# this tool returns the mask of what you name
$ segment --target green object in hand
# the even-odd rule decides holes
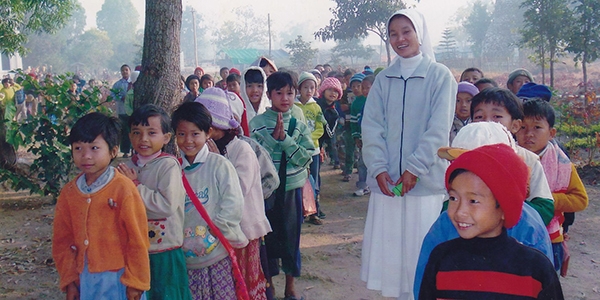
[[[401,196],[402,192],[402,190],[403,184],[401,183],[397,185],[392,189],[392,192],[397,196]],[[417,178],[417,183],[419,180],[419,178]]]

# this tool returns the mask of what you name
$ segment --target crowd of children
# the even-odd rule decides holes
[[[335,71],[327,64],[300,73],[278,70],[274,62],[264,57],[242,72],[234,68],[221,68],[219,82],[199,67],[185,79],[186,94],[171,116],[158,106],[148,104],[133,110],[130,86],[137,76],[126,64],[121,67],[122,78],[113,85],[118,118],[92,112],[76,122],[69,132],[73,161],[82,173],[63,187],[56,207],[52,250],[60,277],[59,287],[72,299],[108,298],[113,299],[275,299],[272,277],[283,271],[285,275],[284,300],[303,299],[296,290],[294,278],[301,275],[300,235],[303,221],[323,226],[320,169],[327,160],[339,170],[344,182],[350,182],[355,169],[358,173],[355,196],[370,195],[363,245],[361,276],[368,288],[381,290],[384,296],[402,299],[563,299],[558,275],[566,275],[569,259],[567,230],[575,213],[588,207],[588,196],[575,168],[555,137],[555,117],[549,88],[535,83],[532,74],[523,68],[510,73],[504,89],[477,68],[467,68],[456,82],[447,68],[434,60],[423,16],[411,9],[398,11],[388,21],[388,34],[398,58],[387,68]],[[181,158],[162,152],[174,137]],[[113,167],[119,148],[127,160]],[[308,212],[306,199],[314,199],[315,210]]]

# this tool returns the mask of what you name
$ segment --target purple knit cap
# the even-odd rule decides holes
[[[479,92],[478,88],[474,85],[468,82],[464,81],[459,83],[458,84],[458,88],[457,93],[467,93],[473,96],[477,95]]]
[[[239,122],[234,118],[228,98],[225,91],[217,87],[212,87],[203,91],[194,101],[204,105],[210,113],[212,117],[212,126],[224,130],[234,129],[240,126]]]

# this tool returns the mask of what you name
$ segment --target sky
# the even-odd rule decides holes
[[[319,29],[327,25],[332,17],[330,10],[336,3],[331,0],[255,0],[251,1],[242,0],[211,1],[207,0],[182,0],[184,8],[189,5],[195,8],[202,16],[206,25],[210,28],[217,28],[226,20],[231,20],[236,17],[232,12],[234,8],[246,6],[251,2],[256,16],[266,16],[269,12],[272,22],[272,31],[282,34],[288,32],[292,28],[302,34],[304,39],[312,41],[315,48],[332,47],[332,43],[324,44],[319,41],[313,40],[313,33]],[[404,2],[410,6],[414,5],[425,17],[434,46],[441,40],[442,32],[445,28],[453,25],[451,20],[458,10],[466,6],[471,0],[455,0],[451,1],[445,0],[408,0]],[[99,0],[79,0],[86,11],[87,19],[86,29],[96,27],[95,22],[96,14],[101,8],[103,1]],[[140,28],[143,27],[144,21],[145,0],[130,0],[136,8],[140,16]],[[376,37],[371,37],[367,40],[367,44],[377,44],[380,40]],[[288,41],[279,41],[283,44]],[[387,19],[388,15],[381,18]]]

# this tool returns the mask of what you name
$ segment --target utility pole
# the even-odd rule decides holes
[[[191,11],[193,20],[193,34],[194,52],[195,64],[194,68],[199,66],[198,59],[197,39],[196,34],[196,27],[195,11],[192,7]]]
[[[271,29],[270,18],[270,14],[268,14],[268,28],[269,44],[269,58],[271,58],[271,43],[272,45],[271,38]]]

